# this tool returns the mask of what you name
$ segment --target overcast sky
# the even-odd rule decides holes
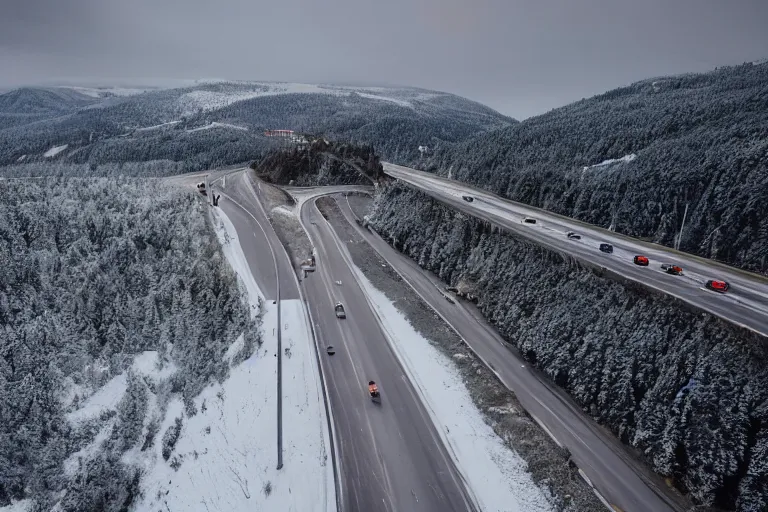
[[[10,86],[64,79],[108,79],[217,78],[315,82],[357,82],[411,85],[456,93],[484,103],[504,113],[521,119],[637,80],[660,75],[704,70],[768,57],[768,0],[271,0],[0,0],[0,86]]]

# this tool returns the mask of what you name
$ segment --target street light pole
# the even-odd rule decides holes
[[[689,203],[686,203],[686,205],[682,222],[679,235],[677,240],[676,249],[679,250],[680,245],[682,237],[684,225],[686,220]]]

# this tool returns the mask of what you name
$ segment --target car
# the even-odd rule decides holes
[[[455,304],[455,302],[449,295],[445,294],[444,295],[445,299],[451,304]]]
[[[335,350],[333,346],[329,345],[326,350],[328,355],[333,355],[336,353]]]
[[[709,289],[721,293],[726,293],[730,286],[726,281],[718,280],[708,280],[705,286]]]
[[[635,255],[633,259],[634,264],[641,266],[647,266],[649,265],[649,261],[648,257],[641,255]]]
[[[611,244],[607,243],[601,243],[598,249],[602,252],[610,254],[613,253],[613,247]]]
[[[335,314],[337,318],[342,319],[346,318],[346,314],[343,306],[340,302],[335,305]]]
[[[566,235],[568,239],[575,240],[580,240],[582,236],[574,232],[568,232]]]
[[[680,267],[676,265],[669,263],[664,263],[662,264],[661,265],[661,269],[665,272],[672,275],[682,275],[683,271],[684,270]]]
[[[474,201],[474,199],[473,197],[464,195],[463,197],[462,195],[462,199],[466,201],[466,202],[470,202],[470,203]]]
[[[531,224],[536,224],[536,219],[534,218],[529,217],[525,217],[522,222],[524,223]]]

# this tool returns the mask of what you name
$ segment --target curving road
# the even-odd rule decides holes
[[[307,301],[315,337],[321,351],[321,365],[326,380],[334,427],[335,445],[341,481],[341,511],[422,511],[426,512],[475,511],[474,502],[459,472],[436,431],[428,414],[396,358],[347,261],[335,233],[316,208],[314,201],[317,191],[296,189],[294,193],[301,197],[301,221],[315,246],[317,269],[301,282]],[[280,282],[280,299],[300,297],[293,269],[286,255],[279,253],[276,259],[277,276],[272,261],[271,248],[280,248],[280,243],[260,202],[261,187],[250,182],[246,172],[225,171],[207,174],[209,185],[222,195],[220,205],[235,226],[250,268],[258,284],[269,298],[277,296],[276,283]],[[382,404],[372,404],[367,393],[367,382],[370,378],[378,383],[382,392]],[[347,319],[336,319],[333,308],[338,300],[345,304]],[[185,178],[185,185],[192,186],[203,179],[205,174]],[[337,349],[334,357],[325,354],[325,345],[332,345]],[[333,192],[337,188],[329,187],[323,193]]]
[[[678,298],[730,322],[768,337],[768,278],[727,266],[717,262],[638,240],[546,211],[504,199],[475,187],[428,173],[388,163],[383,163],[385,173],[412,186],[445,203],[468,214],[500,226],[552,250],[570,255],[586,263],[603,267],[619,275]],[[732,288],[728,293],[722,294],[706,289],[704,285],[709,278],[728,281]],[[668,262],[674,263],[684,268],[684,276],[668,275],[661,270],[660,265]],[[635,266],[632,260],[636,254],[647,255],[651,261],[648,267]],[[614,246],[614,254],[604,254],[598,249],[601,242],[608,242]],[[566,235],[571,230],[581,235],[581,240],[569,240]],[[522,224],[524,217],[534,217],[537,224]],[[461,199],[465,195],[473,197],[474,201],[470,203]]]
[[[311,199],[301,207],[301,221],[315,246],[317,270],[304,279],[302,284],[308,302],[317,342],[323,352],[328,344],[336,348],[334,356],[323,355],[322,363],[334,419],[342,482],[342,511],[424,511],[439,512],[476,510],[458,471],[440,439],[425,409],[399,363],[368,304],[336,236]],[[370,402],[367,391],[367,380],[376,380],[382,393],[382,404]],[[344,304],[348,318],[338,320],[333,312],[336,301]]]
[[[412,260],[393,248],[376,233],[358,226],[348,202],[337,196],[337,203],[345,217],[359,233],[448,324],[453,328],[496,375],[505,386],[514,392],[522,405],[561,444],[570,450],[573,459],[607,501],[621,510],[635,512],[664,512],[683,509],[685,505],[679,497],[669,491],[661,478],[654,474],[643,464],[634,459],[614,436],[588,417],[564,391],[552,384],[547,377],[531,367],[483,318],[474,306],[458,299],[452,304],[445,300],[443,289],[445,285],[434,275],[422,269]]]

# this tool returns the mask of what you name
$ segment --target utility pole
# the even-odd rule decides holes
[[[679,235],[678,236],[676,247],[675,246],[676,250],[679,250],[680,244],[682,238],[683,230],[687,214],[689,203],[686,203],[686,205],[682,222]]]

